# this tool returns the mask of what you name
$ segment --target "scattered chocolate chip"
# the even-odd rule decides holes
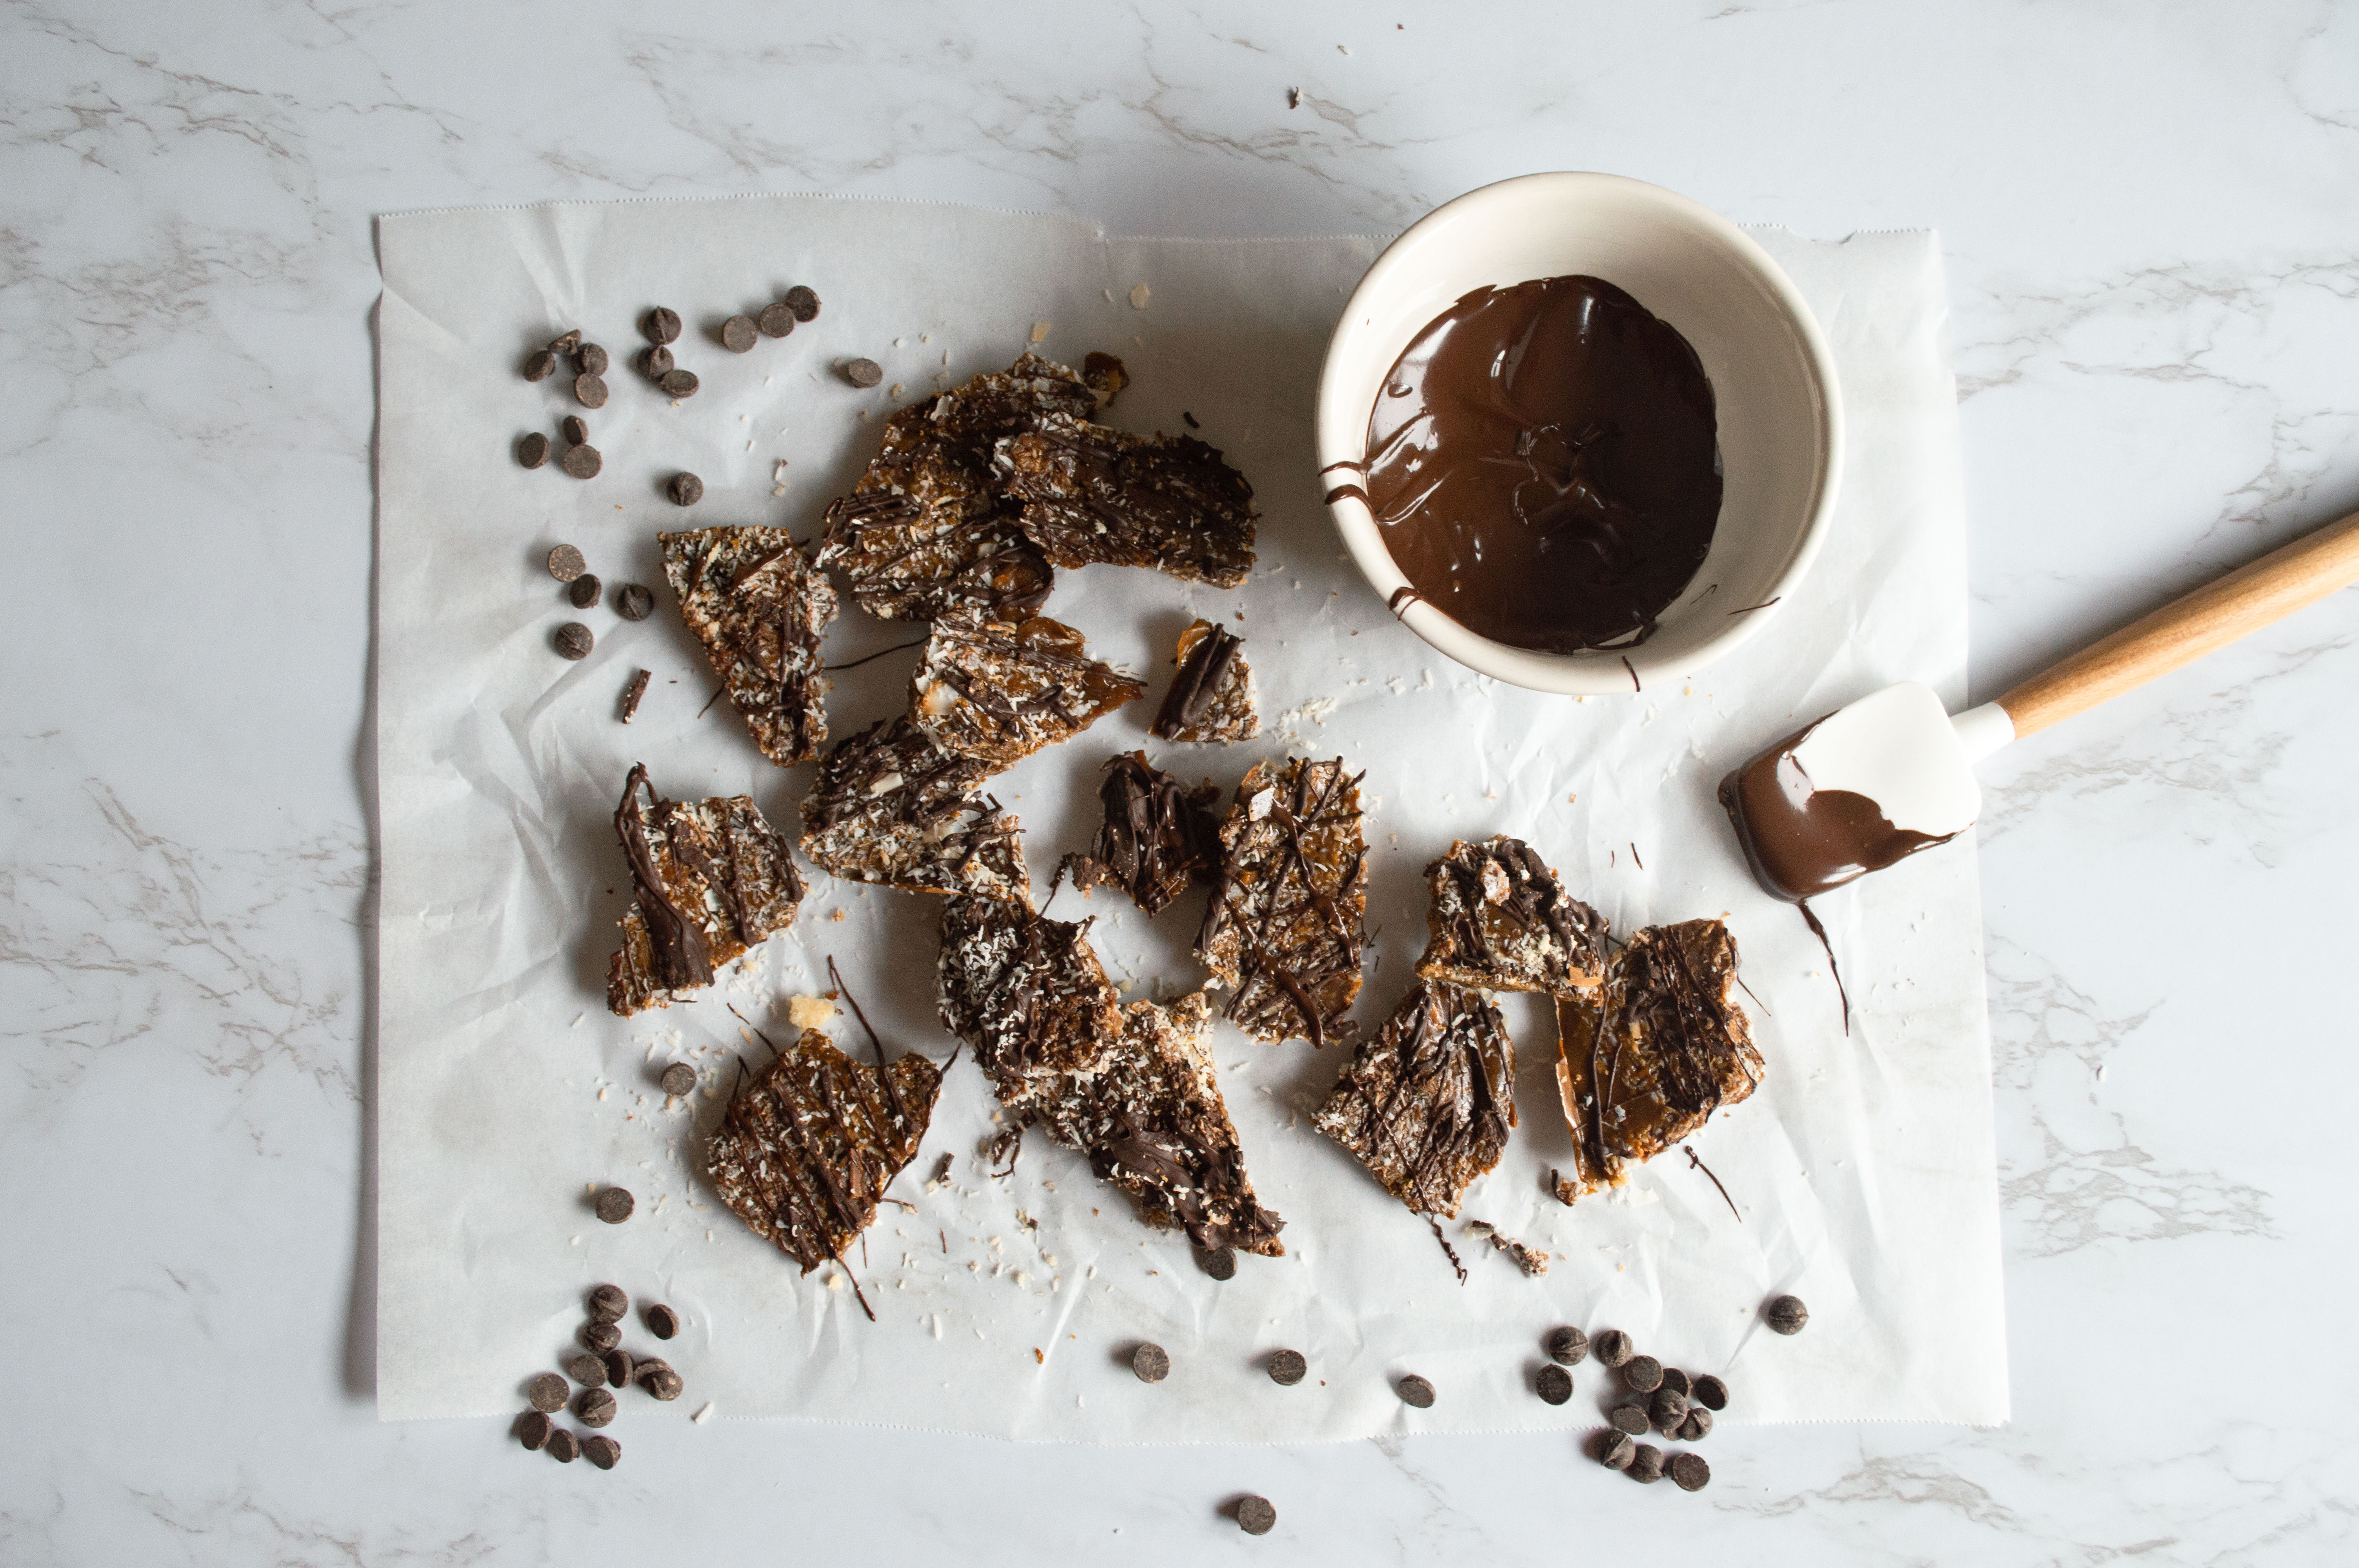
[[[790,308],[781,302],[772,304],[762,310],[756,323],[762,334],[774,338],[782,338],[791,333],[798,320]]]
[[[1653,1427],[1668,1435],[1673,1434],[1684,1421],[1689,1408],[1686,1397],[1665,1385],[1654,1390],[1648,1403],[1648,1413]]]
[[[1631,1359],[1636,1350],[1630,1336],[1622,1331],[1609,1329],[1598,1335],[1593,1345],[1600,1362],[1609,1368],[1620,1368]]]
[[[678,1334],[681,1323],[676,1311],[666,1304],[658,1303],[646,1309],[646,1321],[649,1332],[659,1340],[669,1341]]]
[[[1641,1393],[1651,1393],[1662,1385],[1663,1370],[1658,1360],[1651,1356],[1635,1356],[1623,1365],[1621,1370],[1624,1381],[1628,1388]]]
[[[662,307],[649,308],[640,323],[644,337],[656,345],[669,344],[678,339],[682,328],[681,319],[677,312]]]
[[[607,1369],[600,1354],[585,1352],[570,1357],[564,1364],[567,1372],[576,1382],[585,1386],[602,1386],[606,1380]],[[558,1404],[561,1408],[563,1401],[561,1397]]]
[[[560,545],[551,549],[547,558],[547,567],[552,577],[562,583],[569,583],[582,575],[586,568],[585,558],[578,548],[570,545]]]
[[[659,382],[676,367],[676,359],[669,348],[658,345],[645,350],[640,357],[640,370],[647,379]]]
[[[594,409],[603,406],[608,398],[608,389],[601,375],[585,372],[575,378],[572,391],[578,402],[583,406]]]
[[[634,1361],[629,1353],[618,1346],[604,1353],[603,1359],[606,1366],[609,1384],[617,1389],[629,1387],[634,1380]]]
[[[1168,1354],[1160,1346],[1151,1343],[1142,1343],[1135,1349],[1132,1358],[1132,1368],[1139,1380],[1151,1384],[1163,1380],[1169,1373],[1170,1364]]]
[[[1707,1374],[1694,1379],[1691,1396],[1695,1402],[1711,1411],[1723,1411],[1728,1402],[1729,1391],[1723,1380],[1716,1376]]]
[[[594,1287],[588,1296],[588,1313],[594,1321],[616,1322],[627,1314],[629,1303],[629,1297],[621,1288],[610,1283],[603,1283]]]
[[[1300,1352],[1290,1349],[1282,1349],[1272,1353],[1266,1364],[1267,1373],[1272,1381],[1282,1386],[1293,1386],[1301,1382],[1307,1375],[1307,1360]]]
[[[1790,1336],[1800,1332],[1809,1320],[1808,1308],[1799,1297],[1788,1294],[1779,1296],[1769,1303],[1765,1314],[1767,1325],[1773,1331],[1784,1336]]]
[[[1239,1527],[1245,1533],[1256,1536],[1266,1534],[1274,1528],[1277,1517],[1275,1508],[1267,1499],[1257,1495],[1248,1495],[1239,1499],[1236,1508],[1236,1517]]]
[[[673,369],[659,376],[659,387],[668,395],[675,399],[683,399],[692,395],[699,390],[700,381],[693,373],[681,369]]]
[[[1691,1395],[1690,1380],[1685,1372],[1678,1368],[1667,1368],[1663,1370],[1661,1387],[1677,1392],[1684,1398]]]
[[[581,345],[582,333],[578,330],[571,330],[550,341],[548,348],[552,354],[562,357],[573,354]]]
[[[558,366],[558,356],[546,348],[532,352],[524,362],[522,373],[528,382],[538,382],[547,379],[554,373]]]
[[[615,611],[624,619],[634,622],[645,621],[651,613],[654,606],[654,599],[650,589],[639,584],[627,584],[619,589],[616,596]]]
[[[553,645],[560,655],[570,661],[578,661],[587,657],[594,648],[594,635],[587,626],[578,622],[568,622],[559,628],[554,635]]]
[[[821,301],[815,292],[806,286],[795,286],[788,290],[781,299],[798,321],[808,322],[815,319],[821,310]]]
[[[1415,1408],[1423,1409],[1431,1407],[1435,1401],[1436,1394],[1434,1387],[1430,1380],[1419,1375],[1411,1374],[1401,1379],[1397,1386],[1397,1394],[1404,1403]]]
[[[679,1374],[667,1363],[657,1357],[639,1363],[637,1369],[640,1386],[655,1400],[668,1402],[679,1399],[684,1388],[684,1381]]]
[[[545,1446],[552,1433],[553,1425],[548,1413],[538,1408],[523,1414],[516,1423],[515,1433],[523,1447],[537,1452]]]
[[[613,1420],[616,1411],[616,1402],[612,1393],[603,1388],[585,1389],[575,1400],[573,1407],[576,1417],[590,1427],[603,1427]]]
[[[1619,1471],[1627,1470],[1635,1458],[1636,1445],[1633,1436],[1616,1431],[1605,1439],[1600,1454],[1600,1461],[1607,1468]]]
[[[692,1091],[697,1082],[696,1069],[687,1063],[675,1063],[666,1068],[659,1080],[660,1088],[669,1096],[684,1096]]]
[[[674,475],[669,482],[667,491],[670,500],[677,505],[683,507],[691,506],[702,499],[704,492],[703,481],[695,473],[683,471]]]
[[[577,445],[568,449],[560,460],[560,465],[568,474],[578,479],[586,480],[595,477],[603,470],[603,457],[596,448],[585,445]]]
[[[1691,1406],[1674,1434],[1682,1441],[1692,1442],[1700,1441],[1710,1434],[1713,1422],[1712,1411],[1701,1406]]]
[[[1616,1406],[1609,1413],[1609,1423],[1615,1431],[1636,1436],[1643,1434],[1650,1429],[1651,1424],[1647,1409],[1642,1403],[1626,1402]]]
[[[587,443],[588,432],[585,422],[577,416],[567,416],[560,422],[560,433],[564,440],[571,445],[581,445]]]
[[[1652,1445],[1641,1444],[1636,1445],[1628,1472],[1632,1478],[1644,1484],[1651,1484],[1659,1479],[1663,1474],[1664,1459],[1661,1451]]]
[[[1552,1331],[1546,1342],[1547,1352],[1554,1361],[1567,1366],[1578,1364],[1587,1357],[1590,1347],[1588,1336],[1579,1327],[1564,1326]]]
[[[602,580],[593,574],[585,573],[568,585],[567,590],[570,602],[577,609],[593,608],[599,601],[603,591]]]
[[[723,324],[720,336],[723,346],[731,352],[742,354],[750,351],[756,342],[758,330],[754,321],[745,316],[738,315],[730,318]]]
[[[527,469],[537,469],[546,463],[550,445],[546,434],[532,431],[521,438],[516,446],[516,456],[520,465]]]
[[[1195,1257],[1200,1267],[1206,1274],[1218,1281],[1226,1281],[1234,1278],[1236,1271],[1236,1257],[1234,1248],[1223,1247],[1216,1249],[1195,1249]]]
[[[1671,1476],[1681,1489],[1692,1492],[1701,1490],[1709,1482],[1711,1476],[1709,1464],[1701,1455],[1691,1452],[1682,1452],[1671,1457],[1669,1466]]]
[[[544,1373],[535,1377],[527,1387],[527,1399],[536,1411],[551,1412],[562,1408],[569,1395],[565,1379],[558,1373]]]
[[[582,1445],[582,1454],[602,1470],[613,1470],[618,1462],[621,1451],[619,1441],[600,1433],[584,1440]]]
[[[1550,1363],[1540,1368],[1536,1379],[1536,1391],[1544,1401],[1552,1405],[1563,1405],[1570,1400],[1572,1390],[1572,1379],[1562,1366]]]
[[[571,1464],[579,1454],[581,1450],[580,1440],[570,1431],[560,1428],[552,1431],[547,1441],[546,1451],[560,1463]]]
[[[884,373],[880,365],[872,360],[864,358],[855,358],[846,362],[842,368],[842,373],[852,385],[864,389],[872,388],[881,384]]]
[[[583,373],[603,377],[608,369],[610,362],[608,352],[603,346],[593,343],[584,343],[577,352],[575,358],[577,368]]]
[[[627,1189],[610,1186],[598,1193],[594,1206],[598,1217],[607,1224],[619,1224],[630,1217],[635,1208],[635,1198]]]
[[[618,1324],[594,1321],[584,1325],[579,1335],[582,1343],[601,1356],[618,1346],[621,1335]],[[603,1371],[599,1377],[603,1381]]]

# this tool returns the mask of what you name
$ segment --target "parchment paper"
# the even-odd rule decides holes
[[[1115,1442],[1336,1439],[1386,1432],[1591,1427],[1611,1393],[1593,1359],[1560,1409],[1530,1393],[1543,1335],[1559,1323],[1625,1328],[1664,1362],[1728,1378],[1733,1422],[1890,1417],[1990,1424],[2007,1413],[1976,860],[1963,839],[1822,902],[1855,1006],[1847,1038],[1821,956],[1798,916],[1751,885],[1712,795],[1725,768],[1819,711],[1903,676],[1962,697],[1966,641],[1962,518],[1938,251],[1928,234],[1873,234],[1830,245],[1765,232],[1835,344],[1852,437],[1834,533],[1806,588],[1736,659],[1656,690],[1582,702],[1503,687],[1447,663],[1395,623],[1343,557],[1321,503],[1309,436],[1313,383],[1330,326],[1377,243],[1108,241],[1082,222],[936,206],[766,198],[401,215],[382,222],[378,755],[384,841],[379,1078],[379,1407],[386,1418],[500,1414],[566,1350],[593,1282],[672,1303],[689,1325],[664,1351],[689,1384],[677,1406],[628,1396],[622,1425],[701,1410]],[[801,917],[695,1003],[624,1022],[605,1011],[602,979],[629,886],[608,819],[634,760],[671,796],[746,793],[790,836],[811,770],[771,767],[715,688],[658,574],[658,529],[762,521],[809,533],[870,455],[891,407],[1010,360],[1032,340],[1053,357],[1118,351],[1135,376],[1109,419],[1141,431],[1198,426],[1255,483],[1265,513],[1255,579],[1233,594],[1106,567],[1063,576],[1049,610],[1153,682],[1148,698],[995,781],[1025,826],[1037,883],[1093,829],[1099,763],[1132,746],[1226,789],[1264,756],[1337,753],[1369,773],[1373,938],[1359,1016],[1373,1028],[1404,994],[1424,934],[1422,867],[1457,836],[1523,835],[1618,928],[1723,913],[1741,940],[1767,1082],[1692,1141],[1744,1217],[1676,1152],[1641,1170],[1624,1193],[1561,1207],[1545,1189],[1571,1150],[1553,1085],[1554,1025],[1531,998],[1503,1002],[1517,1043],[1520,1130],[1466,1211],[1554,1255],[1540,1281],[1449,1226],[1472,1276],[1462,1287],[1427,1229],[1307,1121],[1344,1056],[1220,1033],[1215,1054],[1257,1191],[1287,1221],[1287,1252],[1216,1283],[1069,1152],[1031,1138],[1010,1177],[985,1174],[995,1106],[970,1061],[951,1071],[922,1152],[851,1262],[880,1321],[867,1322],[838,1269],[807,1276],[734,1221],[694,1173],[741,1053],[763,1062],[731,1009],[783,1039],[787,997],[822,989],[829,954],[894,1047],[950,1055],[933,1008],[936,900],[813,876]],[[1178,630],[1201,612],[1245,634],[1269,730],[1241,747],[1163,747],[1146,734]],[[1148,921],[1117,893],[1063,892],[1052,913],[1096,915],[1096,948],[1135,998],[1191,989],[1199,892]],[[611,351],[613,402],[596,412],[517,373],[527,351],[574,325]],[[606,583],[657,585],[653,620],[572,611],[541,561],[554,542],[577,544]],[[640,311],[664,302],[689,320],[679,355],[703,390],[676,407],[633,372]],[[718,322],[799,282],[824,298],[819,319],[741,358],[718,347]],[[840,736],[901,705],[913,649],[840,675],[829,718]],[[591,482],[516,465],[513,440],[582,411],[605,467]],[[837,663],[908,640],[917,630],[846,612],[826,644]],[[1810,1303],[1809,1330],[1782,1339],[1760,1325],[1760,1303],[1788,1290]],[[637,1216],[616,1227],[592,1217],[590,1188],[613,1182],[636,1192]],[[701,1091],[669,1106],[652,1080],[673,1059],[700,1065]],[[1141,1337],[1171,1352],[1170,1379],[1148,1388],[1126,1366]],[[1281,1346],[1309,1356],[1311,1378],[1281,1390],[1260,1361]],[[599,642],[578,665],[550,652],[554,628],[580,618]],[[856,393],[832,368],[853,354],[884,363],[886,385]],[[655,673],[636,723],[617,723],[618,697],[636,667]],[[1441,1391],[1429,1411],[1402,1406],[1392,1382],[1414,1369]],[[709,487],[691,513],[658,493],[681,467]]]

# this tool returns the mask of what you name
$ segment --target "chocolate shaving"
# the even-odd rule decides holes
[[[1828,958],[1831,975],[1837,988],[1841,1003],[1843,1032],[1847,1037],[1850,1033],[1850,1013],[1847,995],[1828,933],[1806,900],[1798,900],[1796,903],[1811,932],[1818,937]]]
[[[782,767],[815,756],[828,731],[820,698],[825,688],[819,655],[821,632],[838,611],[834,589],[806,560],[785,529],[748,526],[659,535],[667,579],[679,600],[684,623],[704,646],[712,667],[765,756]]]
[[[1274,775],[1268,763],[1257,764],[1243,781],[1221,833],[1223,860],[1220,881],[1197,938],[1196,952],[1217,979],[1234,989],[1223,1011],[1238,1027],[1269,1043],[1305,1037],[1316,1047],[1334,1033],[1359,991],[1365,909],[1365,848],[1357,775],[1346,775],[1341,759],[1325,762],[1297,760]]]
[[[1691,1168],[1701,1172],[1711,1180],[1739,1223],[1743,1223],[1743,1217],[1724,1186],[1715,1175],[1689,1145],[1681,1144],[1681,1150],[1690,1162]]]
[[[998,900],[958,898],[943,910],[938,985],[940,1016],[945,1028],[973,1048],[1004,1104],[1020,1111],[1045,1076],[1094,1071],[1105,1061],[1122,1030],[1121,1009],[1113,987],[1086,937],[1086,925],[1045,919],[1019,904]]]
[[[912,678],[909,717],[945,750],[1005,768],[1034,752],[1077,734],[1107,713],[1144,694],[1144,683],[1087,655],[1083,636],[1070,626],[1042,616],[1015,622],[994,620],[978,611],[960,611],[936,620],[923,661]]]
[[[632,722],[648,687],[651,678],[651,671],[640,669],[636,672],[624,695],[619,720],[625,724]]]
[[[1414,1212],[1432,1217],[1455,1217],[1469,1185],[1496,1166],[1516,1119],[1513,1095],[1513,1050],[1497,1010],[1477,993],[1431,982],[1419,982],[1370,1042],[1364,1044],[1313,1119],[1316,1127],[1351,1151],[1383,1185]]]
[[[1253,565],[1256,519],[1251,487],[1217,450],[1191,436],[1146,438],[1060,413],[1040,420],[1030,431],[1003,438],[995,449],[995,471],[1008,494],[1021,503],[1023,533],[1060,568],[1102,564],[1156,568],[1179,579],[1233,588],[1244,584]]]
[[[1499,836],[1478,843],[1454,841],[1447,854],[1425,868],[1431,900],[1428,914],[1429,940],[1415,969],[1420,977],[1463,987],[1568,995],[1598,987],[1605,971],[1608,923],[1601,914],[1564,892],[1555,873],[1527,843],[1511,837]]]
[[[1254,739],[1260,731],[1250,667],[1239,653],[1243,641],[1212,622],[1199,619],[1180,633],[1174,656],[1178,671],[1154,721],[1153,733],[1163,740],[1186,742],[1223,742]]]
[[[623,941],[608,968],[608,1005],[618,1015],[628,1016],[712,983],[715,970],[791,923],[805,890],[787,846],[747,796],[716,797],[699,803],[674,802],[655,794],[644,765],[634,766],[613,819],[635,884],[635,902],[622,921]]]
[[[1434,1237],[1451,1266],[1462,1287],[1468,1281],[1468,1273],[1459,1255],[1447,1239],[1438,1220],[1429,1217],[1429,1224]]]
[[[1103,821],[1089,853],[1066,857],[1076,887],[1085,891],[1103,881],[1121,886],[1147,914],[1155,914],[1198,880],[1208,880],[1220,860],[1219,827],[1211,812],[1221,792],[1209,781],[1193,790],[1183,790],[1177,779],[1147,763],[1144,751],[1115,755],[1105,765],[1106,779],[1101,789]]]
[[[946,752],[907,718],[882,720],[834,747],[821,762],[812,793],[803,805],[800,850],[815,863],[841,878],[916,891],[1022,901],[1029,895],[1018,820],[977,790],[991,771],[987,763]]]

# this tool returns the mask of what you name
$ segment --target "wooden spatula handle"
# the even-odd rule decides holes
[[[2029,678],[1998,698],[2018,737],[2044,729],[2157,678],[2281,619],[2359,579],[2359,513],[2354,513],[2207,584]]]

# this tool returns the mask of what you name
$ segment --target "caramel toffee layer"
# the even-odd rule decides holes
[[[1563,892],[1554,872],[1527,843],[1501,835],[1481,843],[1454,842],[1447,855],[1426,868],[1430,893],[1428,945],[1416,968],[1419,976],[1462,986],[1568,995],[1598,986],[1604,972],[1607,922],[1602,914]]]
[[[1717,792],[1758,882],[1775,898],[1802,903],[1924,849],[1948,842],[1955,835],[1934,836],[1894,826],[1873,799],[1849,791],[1815,789],[1794,754],[1823,719],[1770,747],[1724,777]]]
[[[1680,334],[1621,289],[1594,276],[1570,276],[1473,290],[1414,338],[1387,375],[1370,416],[1363,488],[1391,556],[1419,596],[1477,634],[1543,653],[1632,646],[1652,633],[1657,617],[1686,587],[1709,551],[1722,501],[1713,391],[1696,353]]]

